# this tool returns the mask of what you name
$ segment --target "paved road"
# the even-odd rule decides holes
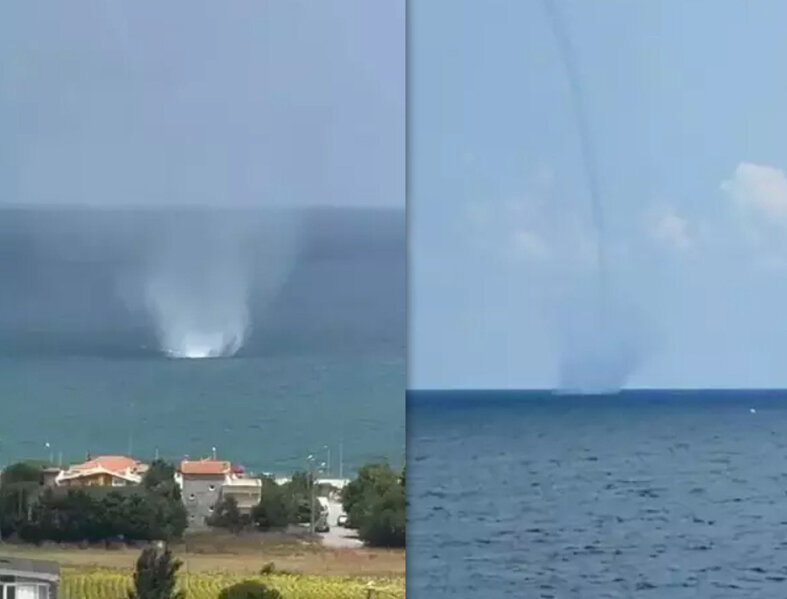
[[[329,532],[320,534],[323,544],[328,547],[349,548],[355,548],[363,546],[363,543],[357,538],[356,531],[342,527],[337,525],[337,519],[343,512],[341,503],[329,499],[328,504],[328,521],[330,528]]]

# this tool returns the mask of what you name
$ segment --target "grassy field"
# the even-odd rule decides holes
[[[185,573],[180,577],[179,586],[185,593],[186,599],[215,599],[222,589],[243,580],[254,579],[280,591],[284,599],[364,599],[405,598],[404,578],[381,578],[365,579],[361,577],[315,576],[295,574],[274,574],[250,577],[228,572],[198,573]],[[131,573],[118,570],[102,569],[66,568],[63,573],[60,595],[63,599],[126,599],[131,579]]]
[[[338,599],[397,598],[405,596],[405,554],[404,550],[356,549],[331,549],[282,535],[251,534],[239,536],[210,534],[203,536],[190,536],[187,542],[172,546],[182,563],[180,583],[188,599],[214,599],[222,588],[249,578],[260,580],[281,591],[284,599]],[[124,547],[111,549],[96,547],[83,548],[55,545],[38,546],[5,544],[0,546],[1,555],[58,561],[62,568],[61,598],[66,599],[125,599],[136,559],[141,549]],[[272,574],[260,575],[261,570],[272,563]]]

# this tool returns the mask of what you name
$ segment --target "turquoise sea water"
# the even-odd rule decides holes
[[[402,358],[309,356],[299,355],[206,360],[134,359],[105,359],[93,357],[0,359],[0,396],[3,400],[0,424],[0,461],[5,462],[25,457],[44,458],[62,452],[67,459],[81,458],[87,453],[125,453],[131,448],[135,455],[150,459],[157,449],[162,457],[207,456],[215,445],[219,454],[254,470],[285,472],[305,466],[305,457],[312,452],[327,462],[329,445],[333,472],[338,476],[340,443],[343,451],[345,474],[366,460],[385,459],[400,464],[404,456],[404,364]]]
[[[23,458],[83,459],[86,453],[127,453],[148,459],[156,454],[172,459],[210,455],[211,450],[250,469],[284,473],[304,467],[309,453],[331,465],[331,474],[339,475],[340,453],[346,475],[367,459],[403,462],[405,437],[405,240],[403,211],[329,209],[282,212],[201,210],[84,210],[0,210],[0,464]],[[162,328],[174,336],[203,321],[218,328],[248,321],[243,346],[232,358],[170,359],[162,345]],[[150,308],[150,278],[155,282],[154,310]]]

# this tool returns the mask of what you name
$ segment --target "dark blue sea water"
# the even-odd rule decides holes
[[[787,391],[632,391],[606,397],[555,396],[546,392],[409,392],[408,397],[408,592],[410,599],[471,597],[498,598],[770,598],[787,596]]]
[[[22,458],[82,459],[87,454],[132,452],[142,458],[208,455],[214,445],[220,455],[256,470],[285,472],[304,467],[307,454],[316,453],[338,475],[341,452],[345,475],[367,459],[403,460],[405,437],[405,236],[403,211],[336,209],[294,211],[218,210],[37,210],[0,210],[0,464]],[[205,323],[209,330],[244,331],[242,345],[233,357],[195,360],[167,357],[168,342],[193,343],[187,336]]]

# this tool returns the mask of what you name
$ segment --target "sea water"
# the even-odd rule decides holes
[[[411,392],[408,396],[408,594],[412,599],[460,597],[509,598],[667,597],[671,598],[763,598],[785,596],[787,586],[787,391],[632,391],[613,396],[588,397],[556,396],[548,392]]]
[[[87,455],[131,453],[145,460],[157,455],[173,460],[217,454],[252,470],[283,473],[306,467],[306,457],[311,453],[335,475],[347,475],[367,460],[386,460],[400,464],[404,457],[405,389],[405,243],[403,210],[321,209],[299,215],[298,235],[287,244],[273,245],[270,240],[283,228],[263,211],[227,215],[221,211],[57,210],[0,210],[0,465],[23,458],[81,460]],[[198,326],[202,314],[209,320],[224,297],[219,286],[230,277],[247,276],[220,309],[229,314],[237,305],[248,321],[241,346],[231,356],[207,359],[175,359],[159,333],[169,313],[187,312]],[[172,292],[166,310],[149,310],[144,302],[148,267]],[[198,252],[174,252],[177,260],[158,270],[157,254],[147,251],[162,239],[202,244]],[[212,261],[212,251],[227,249],[237,219],[246,223],[244,244]],[[213,224],[223,225],[219,246],[208,245]],[[234,256],[245,251],[247,270],[235,269]],[[268,276],[280,258],[288,262],[286,269],[277,268],[275,281]],[[207,326],[221,328],[223,320],[214,318]],[[242,286],[250,291],[241,298],[235,291]],[[191,321],[180,320],[177,329],[186,329]]]

